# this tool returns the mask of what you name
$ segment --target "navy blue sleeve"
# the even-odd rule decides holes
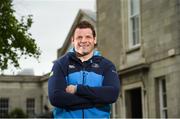
[[[60,64],[57,62],[55,62],[55,63],[52,70],[53,74],[50,77],[48,81],[48,93],[50,102],[53,106],[61,108],[73,109],[84,108],[91,107],[93,106],[92,102],[87,99],[83,98],[73,94],[67,93],[65,91],[66,86],[67,86],[65,78],[65,75]]]
[[[76,94],[88,99],[89,99],[93,102],[96,103],[107,104],[107,103],[109,104],[115,102],[118,97],[119,93],[120,84],[119,77],[113,64],[112,64],[110,65],[109,65],[106,69],[104,73],[104,78],[103,83],[101,87],[92,87],[80,85],[77,86],[77,89]]]

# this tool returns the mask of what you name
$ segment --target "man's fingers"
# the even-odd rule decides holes
[[[70,93],[71,92],[71,88],[69,87],[67,87],[66,90],[66,92]]]
[[[66,87],[66,92],[70,93],[74,93],[75,91],[75,86],[74,85],[70,85]]]

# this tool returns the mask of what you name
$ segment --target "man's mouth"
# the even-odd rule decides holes
[[[82,48],[86,48],[90,46],[88,45],[81,45],[78,47]]]

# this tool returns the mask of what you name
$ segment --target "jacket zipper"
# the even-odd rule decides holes
[[[82,83],[84,86],[85,80],[85,69],[83,64],[83,79]],[[84,109],[82,109],[82,118],[84,119],[85,118],[84,115]]]

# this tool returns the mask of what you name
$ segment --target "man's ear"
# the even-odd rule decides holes
[[[94,38],[94,44],[96,45],[97,44],[97,40],[95,36]]]
[[[71,38],[71,43],[75,42],[74,41],[73,35]]]

